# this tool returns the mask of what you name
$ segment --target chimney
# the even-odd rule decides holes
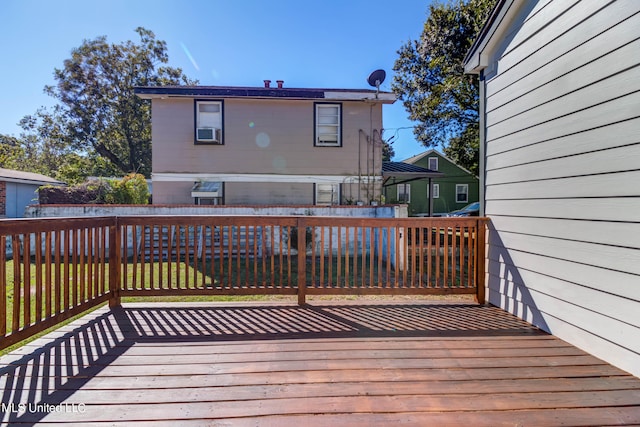
[[[277,84],[277,88],[282,90],[283,86],[284,81],[282,80],[277,80],[276,82]]]
[[[264,80],[264,87],[266,88],[270,88],[270,86],[271,80]]]

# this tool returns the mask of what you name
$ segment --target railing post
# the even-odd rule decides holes
[[[113,217],[113,223],[109,228],[109,290],[110,294],[109,303],[109,307],[113,308],[121,305],[120,288],[121,261],[120,256],[121,232],[118,219],[117,217]]]
[[[485,275],[486,253],[486,219],[477,219],[476,244],[477,245],[476,252],[476,299],[479,304],[485,304],[485,289],[486,281]]]
[[[298,292],[298,305],[306,305],[306,225],[303,217],[297,217],[297,252],[298,259],[297,266],[298,282],[297,280]]]

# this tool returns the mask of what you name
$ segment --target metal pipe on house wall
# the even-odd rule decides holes
[[[375,169],[375,140],[373,122],[373,110],[375,103],[372,102],[370,105],[370,142],[372,146],[373,166]],[[367,171],[368,169],[367,178],[367,204],[369,204],[371,200],[372,195],[371,190],[371,174],[369,173],[368,154],[367,156]],[[373,168],[373,172],[376,170]]]
[[[357,195],[357,200],[361,200],[361,186],[362,180],[361,153],[361,146],[362,138],[363,134],[368,140],[368,137],[364,131],[365,130],[359,129],[358,150],[358,172]]]
[[[381,145],[382,139],[381,131],[374,128],[372,138],[372,147],[373,163],[372,168],[373,166],[373,172],[374,178],[371,182],[371,190],[372,198],[375,193],[375,187],[376,183],[375,179],[375,175],[378,169],[377,170],[375,159],[376,133],[378,136],[378,140]],[[380,159],[382,160],[382,150]],[[381,165],[380,166],[380,173],[381,171]]]
[[[365,186],[368,200],[365,201],[367,204],[371,202],[372,197],[375,192],[375,179],[371,179],[373,174],[375,178],[376,170],[376,165],[375,152],[376,144],[375,133],[377,132],[381,141],[381,132],[373,128],[373,108],[378,103],[372,102],[370,105],[370,124],[369,135],[363,129],[359,129],[358,165],[358,188],[357,192],[358,196],[358,201],[362,201],[361,196],[362,183],[363,181],[361,163],[361,144],[363,134],[366,139],[367,145],[371,144],[371,163],[368,146],[366,148],[366,177],[367,181]]]

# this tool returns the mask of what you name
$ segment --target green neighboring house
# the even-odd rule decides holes
[[[402,162],[444,173],[443,177],[431,179],[434,188],[433,193],[433,216],[440,216],[479,200],[479,179],[466,169],[458,165],[436,150],[432,149],[407,159]],[[409,216],[429,216],[428,187],[428,179],[420,179],[414,181],[398,184],[392,184],[385,187],[385,199],[387,203],[407,203]]]

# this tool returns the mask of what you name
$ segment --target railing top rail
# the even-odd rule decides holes
[[[0,220],[0,235],[22,234],[65,230],[81,228],[100,227],[110,226],[116,224],[116,217],[110,216],[106,217],[66,217],[44,218],[32,218],[6,219]]]
[[[119,225],[143,225],[152,224],[175,225],[261,225],[273,224],[284,226],[293,226],[297,224],[297,217],[293,216],[255,216],[233,215],[229,216],[203,215],[151,215],[147,216],[118,216],[117,221]]]
[[[264,216],[230,215],[223,216],[207,215],[147,215],[139,216],[72,217],[6,219],[0,220],[0,235],[6,235],[54,231],[92,227],[100,227],[116,225],[143,225],[152,224],[187,225],[265,225],[296,226],[301,219],[307,226],[357,226],[361,227],[380,226],[420,227],[439,226],[467,226],[488,221],[487,217],[421,217],[399,218],[374,218],[331,216],[275,216]]]
[[[438,226],[449,226],[474,224],[489,220],[485,217],[427,217],[395,218],[367,218],[361,217],[289,215],[291,216],[274,215],[266,216],[234,215],[217,216],[213,215],[147,215],[143,216],[117,216],[118,224],[127,225],[143,225],[151,223],[157,223],[176,225],[204,224],[227,225],[275,225],[292,226],[297,224],[300,219],[307,225],[330,226],[334,225],[357,226],[384,226],[427,227],[431,225]]]

